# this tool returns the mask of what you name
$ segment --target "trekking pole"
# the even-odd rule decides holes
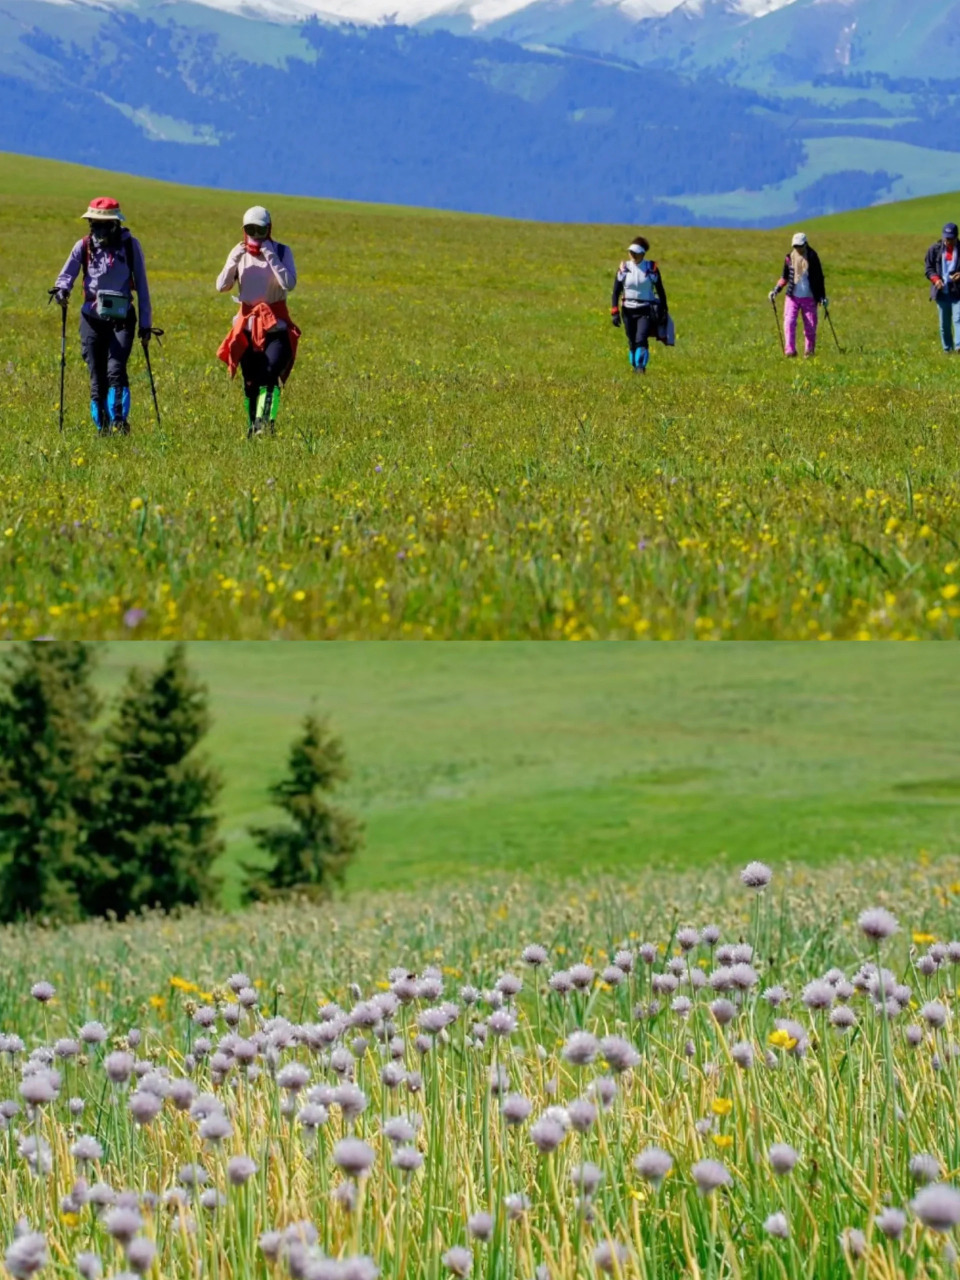
[[[824,304],[824,313],[831,329],[837,349],[840,354],[844,354],[844,350],[839,343],[837,335],[828,307]]]
[[[141,338],[141,343],[146,363],[154,407],[157,420],[158,427],[162,432],[162,424],[150,359],[148,342]],[[164,332],[163,329],[153,328],[149,332],[156,338],[159,344]]]
[[[775,320],[775,326],[777,333],[778,339],[782,353],[785,354],[785,345],[783,333],[781,327],[775,299],[770,298]]]
[[[64,398],[66,355],[66,337],[67,307],[66,302],[60,302],[62,318],[61,331],[60,385],[59,412],[59,430],[62,435],[64,429]],[[49,302],[53,302],[59,292],[55,289],[49,292]]]

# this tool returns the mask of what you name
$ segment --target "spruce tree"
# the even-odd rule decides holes
[[[353,817],[331,803],[330,795],[348,776],[342,742],[328,730],[326,723],[310,712],[304,719],[301,734],[293,743],[289,755],[287,776],[269,788],[270,799],[286,814],[288,821],[274,826],[250,828],[250,834],[271,862],[267,871],[245,867],[251,878],[245,891],[247,899],[297,892],[314,897],[326,896],[333,884],[342,882],[346,867],[361,844],[361,827]]]
[[[100,703],[90,681],[95,663],[92,650],[84,643],[48,641],[17,645],[6,658],[4,687],[0,691],[0,920],[6,922],[46,916],[67,921],[80,915],[78,887],[86,879],[87,859],[82,813],[88,802],[94,778],[94,726]]]
[[[214,806],[222,785],[218,773],[195,750],[210,726],[207,690],[189,671],[183,646],[173,647],[157,671],[130,670],[112,722],[107,729],[100,761],[96,803],[90,822],[91,873],[84,888],[83,905],[91,915],[111,911],[122,917],[147,907],[170,908],[212,901],[217,887],[212,865],[222,849]]]

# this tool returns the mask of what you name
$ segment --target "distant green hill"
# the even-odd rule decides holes
[[[238,857],[250,858],[246,824],[271,818],[265,788],[281,773],[288,744],[312,698],[343,737],[354,776],[344,798],[367,822],[367,848],[349,876],[353,888],[389,888],[462,878],[485,869],[558,875],[630,867],[771,857],[821,861],[843,856],[946,852],[960,841],[960,770],[953,711],[960,693],[960,671],[950,646],[619,646],[223,643],[190,645],[188,657],[211,686],[215,722],[209,748],[225,774],[224,827],[230,849],[223,865],[230,878]],[[150,643],[105,645],[103,685],[110,692],[130,662],[157,663],[163,647]]]
[[[960,192],[950,192],[944,194],[866,208],[812,220],[809,224],[820,230],[832,232],[858,232],[864,234],[889,234],[928,237],[931,242],[938,237],[943,225],[948,221],[960,222]]]

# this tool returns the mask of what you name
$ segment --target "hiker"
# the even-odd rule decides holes
[[[792,239],[791,251],[785,258],[782,275],[768,297],[774,304],[777,296],[785,287],[786,295],[783,318],[785,342],[784,354],[789,358],[797,357],[796,332],[798,317],[802,317],[804,336],[804,357],[809,358],[815,355],[818,321],[818,305],[828,309],[829,300],[826,296],[824,275],[819,256],[809,243],[804,232],[797,232]]]
[[[629,346],[629,360],[635,372],[645,373],[649,360],[649,341],[651,336],[656,337],[661,323],[667,313],[667,299],[658,264],[654,261],[647,261],[646,256],[649,251],[649,242],[644,236],[636,236],[628,248],[629,260],[620,263],[614,280],[611,308],[611,317],[614,327],[624,326]]]
[[[960,352],[960,250],[957,224],[950,222],[943,227],[942,239],[931,246],[927,252],[925,262],[925,273],[931,285],[930,298],[938,304],[941,342],[944,353]]]
[[[80,315],[81,350],[90,374],[91,395],[90,412],[99,435],[128,434],[131,403],[127,366],[137,330],[137,315],[131,295],[135,290],[140,309],[139,338],[146,347],[152,335],[152,309],[142,246],[126,227],[118,201],[103,196],[91,201],[84,217],[90,232],[75,244],[49,296],[66,309],[75,280],[82,275],[83,299]]]
[[[243,218],[244,238],[231,251],[217,280],[217,291],[228,292],[237,283],[240,307],[230,331],[218,350],[218,357],[226,363],[233,378],[239,365],[242,373],[248,421],[248,438],[275,431],[281,388],[286,382],[295,361],[300,331],[292,322],[286,303],[287,294],[296,286],[296,271],[291,248],[272,239],[272,221],[270,213],[260,205],[247,210]]]

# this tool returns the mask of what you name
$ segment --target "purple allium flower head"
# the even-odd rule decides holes
[[[883,1235],[892,1240],[900,1240],[907,1224],[907,1217],[903,1210],[891,1206],[885,1208],[874,1220],[877,1228]]]
[[[333,1152],[333,1160],[344,1172],[353,1177],[361,1177],[368,1173],[374,1162],[375,1154],[372,1148],[362,1140],[353,1138],[346,1138],[339,1141],[335,1146]]]
[[[398,1116],[388,1119],[383,1126],[383,1135],[394,1145],[409,1143],[413,1141],[416,1135],[416,1129],[407,1117]]]
[[[597,1108],[592,1102],[584,1098],[576,1098],[567,1107],[567,1114],[572,1128],[577,1132],[584,1133],[588,1131],[596,1121],[597,1115]]]
[[[216,1144],[230,1136],[233,1131],[233,1125],[224,1112],[214,1112],[201,1121],[198,1131],[201,1138],[205,1141]]]
[[[247,1155],[239,1155],[231,1158],[227,1165],[227,1178],[233,1186],[242,1186],[257,1173],[258,1167],[255,1161]]]
[[[487,1020],[487,1024],[491,1032],[496,1036],[505,1037],[511,1035],[516,1028],[517,1022],[515,1015],[504,1009],[493,1012]]]
[[[98,1021],[91,1021],[82,1025],[78,1033],[78,1037],[83,1044],[94,1045],[103,1043],[107,1037],[107,1032],[105,1027]]]
[[[851,1258],[859,1260],[865,1255],[867,1247],[866,1237],[859,1228],[846,1227],[840,1234],[840,1243],[843,1250],[849,1254]]]
[[[791,1173],[799,1159],[799,1154],[791,1145],[783,1143],[775,1143],[768,1149],[768,1159],[773,1170],[779,1176],[784,1176]]]
[[[144,1223],[137,1208],[118,1206],[108,1210],[104,1216],[104,1225],[107,1232],[123,1244],[129,1242],[139,1231]]]
[[[370,1257],[365,1255],[345,1258],[341,1260],[336,1271],[335,1276],[331,1276],[331,1280],[376,1280],[380,1275],[380,1270]],[[323,1280],[315,1274],[311,1274],[310,1280]]]
[[[947,1020],[947,1011],[945,1006],[938,1001],[931,1001],[924,1004],[920,1011],[921,1016],[931,1028],[939,1029],[943,1028]]]
[[[770,882],[773,874],[771,868],[763,862],[757,861],[751,861],[740,873],[740,879],[743,885],[759,892],[765,888]]]
[[[616,1073],[621,1073],[636,1066],[640,1061],[640,1056],[632,1044],[620,1036],[611,1035],[601,1038],[599,1045],[600,1056],[607,1064],[610,1070]]]
[[[728,1186],[731,1182],[730,1174],[724,1165],[718,1161],[710,1159],[703,1159],[693,1165],[691,1172],[701,1195],[707,1196],[721,1187]]]
[[[491,1214],[483,1211],[479,1211],[471,1215],[467,1221],[468,1233],[474,1238],[486,1242],[491,1239],[494,1227],[494,1220]]]
[[[116,1051],[108,1054],[104,1061],[104,1069],[109,1079],[115,1084],[123,1084],[128,1080],[134,1069],[134,1059],[132,1055],[123,1051]]]
[[[181,1167],[178,1172],[178,1180],[183,1186],[202,1187],[209,1182],[210,1176],[201,1164],[191,1163]]]
[[[601,980],[610,987],[617,987],[623,982],[626,975],[622,969],[616,965],[609,965],[603,969],[601,976]]]
[[[80,1045],[78,1041],[70,1038],[63,1038],[57,1040],[54,1046],[54,1053],[57,1058],[64,1059],[76,1057],[80,1052]]]
[[[593,1196],[602,1182],[602,1170],[595,1164],[588,1161],[572,1168],[569,1175],[572,1184],[582,1195],[588,1198]]]
[[[548,959],[548,953],[545,947],[538,944],[530,944],[524,948],[522,955],[522,959],[524,963],[532,967],[539,967],[546,963]]]
[[[729,970],[731,983],[738,991],[750,991],[759,981],[759,977],[752,965],[744,962],[739,962],[732,965]]]
[[[697,929],[688,925],[677,930],[676,937],[676,941],[682,951],[687,952],[696,947],[700,941],[700,935]]]
[[[272,1262],[278,1259],[283,1242],[283,1237],[281,1232],[277,1231],[269,1231],[261,1234],[258,1243],[261,1253]]]
[[[131,1270],[138,1275],[144,1275],[150,1270],[156,1253],[156,1247],[152,1240],[144,1236],[135,1236],[126,1247],[126,1260]]]
[[[593,1261],[598,1270],[607,1274],[612,1274],[624,1266],[629,1255],[626,1247],[617,1241],[604,1240],[597,1245],[593,1252]]]
[[[651,984],[652,990],[658,994],[665,995],[672,995],[677,989],[679,985],[679,981],[675,974],[667,972],[664,973],[654,974],[651,979]]]
[[[754,1050],[752,1044],[743,1040],[732,1046],[730,1051],[733,1061],[740,1067],[745,1070],[752,1068],[754,1064]]]
[[[859,927],[866,937],[872,941],[879,942],[888,938],[898,931],[899,927],[896,917],[886,909],[878,907],[866,910],[859,915],[858,922]]]
[[[56,1073],[40,1070],[29,1075],[24,1078],[19,1088],[19,1093],[30,1106],[37,1107],[47,1104],[55,1100],[58,1094],[59,1078]]]
[[[839,1005],[832,1010],[829,1016],[829,1020],[832,1027],[838,1031],[843,1032],[852,1028],[856,1023],[856,1014],[849,1006],[843,1005]]]
[[[227,1201],[225,1196],[215,1188],[210,1187],[204,1190],[200,1197],[200,1204],[203,1209],[209,1212],[213,1212],[226,1205]]]
[[[309,1133],[315,1134],[317,1129],[328,1122],[329,1114],[327,1108],[321,1105],[307,1102],[297,1113],[297,1122]]]
[[[567,995],[573,988],[573,982],[569,971],[561,969],[553,972],[548,979],[548,984],[553,991],[561,995]]]
[[[463,1246],[454,1246],[446,1251],[442,1256],[441,1261],[454,1277],[463,1278],[469,1276],[472,1269],[473,1257],[470,1249]]]
[[[103,1148],[95,1136],[83,1135],[77,1138],[71,1148],[71,1153],[77,1162],[97,1161],[103,1158]]]
[[[911,1157],[909,1164],[909,1171],[916,1183],[927,1184],[935,1182],[941,1175],[941,1167],[938,1159],[930,1153],[919,1153]]]
[[[31,986],[31,994],[34,999],[41,1003],[46,1003],[53,999],[56,993],[56,989],[47,981],[39,981]]]
[[[365,1093],[357,1086],[349,1081],[337,1086],[334,1092],[333,1101],[340,1109],[345,1120],[351,1122],[357,1119],[364,1111],[368,1104],[368,1099]]]
[[[667,1152],[656,1146],[650,1146],[634,1158],[633,1164],[636,1171],[641,1177],[658,1187],[673,1167],[673,1159]]]
[[[75,1266],[83,1280],[99,1280],[102,1269],[102,1264],[100,1258],[96,1253],[84,1251],[77,1254],[75,1260]]]
[[[597,1099],[601,1107],[605,1112],[612,1105],[617,1093],[617,1083],[611,1076],[601,1076],[594,1079],[588,1087],[588,1093]]]
[[[145,609],[138,607],[131,607],[126,610],[123,615],[123,621],[124,625],[127,629],[134,630],[146,619],[147,614]]]
[[[501,1107],[501,1112],[505,1121],[509,1124],[516,1125],[523,1123],[529,1116],[532,1109],[532,1104],[525,1096],[516,1093],[506,1094],[502,1100]]]
[[[231,975],[227,980],[226,986],[235,994],[246,988],[252,987],[252,982],[248,975],[242,971],[238,971]]]
[[[549,1154],[556,1150],[565,1137],[565,1130],[562,1124],[557,1119],[545,1114],[532,1125],[529,1131],[530,1139],[542,1154]]]
[[[423,1157],[417,1148],[411,1145],[403,1145],[395,1148],[392,1159],[393,1165],[405,1173],[414,1173],[423,1163]]]
[[[128,1106],[134,1121],[141,1126],[149,1123],[155,1118],[162,1108],[164,1101],[153,1092],[139,1089],[130,1096]]]
[[[518,1221],[530,1208],[529,1198],[522,1192],[513,1192],[506,1196],[503,1203],[510,1221]]]
[[[786,1239],[789,1237],[789,1228],[786,1216],[783,1212],[775,1212],[767,1217],[764,1223],[764,1229],[767,1234],[775,1238]]]
[[[310,1078],[310,1072],[308,1068],[299,1062],[291,1062],[282,1067],[277,1073],[276,1079],[279,1087],[292,1093],[298,1092],[308,1085]]]
[[[578,990],[588,990],[593,984],[595,977],[595,971],[591,966],[585,963],[580,963],[572,966],[570,970],[570,979],[574,987]]]
[[[406,1076],[405,1083],[406,1088],[409,1093],[414,1094],[421,1092],[423,1087],[423,1081],[421,1073],[416,1071],[408,1071]]]
[[[670,1008],[673,1013],[682,1018],[688,1016],[692,1010],[693,1004],[690,998],[686,996],[677,996],[671,1002]]]
[[[719,927],[713,924],[709,924],[701,930],[701,939],[704,944],[710,947],[714,947],[720,939],[720,931]]]
[[[716,1022],[721,1026],[727,1026],[736,1016],[737,1011],[736,1006],[726,999],[721,998],[711,1002],[709,1006],[711,1012]]]
[[[504,972],[497,980],[495,984],[495,989],[508,999],[512,998],[519,994],[523,987],[523,982],[519,977],[509,972]]]
[[[15,1239],[6,1252],[4,1261],[7,1269],[16,1280],[26,1280],[46,1265],[48,1259],[46,1239],[42,1234],[28,1231]]]
[[[565,1060],[576,1066],[584,1066],[593,1062],[597,1055],[599,1048],[598,1040],[589,1032],[581,1031],[575,1031],[568,1038],[562,1050],[562,1055]]]
[[[834,987],[828,982],[820,980],[815,980],[808,983],[804,988],[801,995],[802,1002],[809,1009],[816,1011],[823,1011],[828,1009],[832,1006],[835,996]]]

